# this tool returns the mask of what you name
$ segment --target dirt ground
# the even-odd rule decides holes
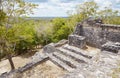
[[[86,51],[94,54],[99,53],[100,53],[100,49],[94,47],[88,46],[87,45],[85,51],[86,49]]]
[[[14,57],[12,58],[15,65],[15,67],[16,69],[23,66],[30,61],[30,59],[21,57],[22,56],[16,56],[18,57]],[[4,60],[0,62],[0,74],[4,73],[5,72],[9,72],[11,68],[8,60]]]
[[[33,70],[29,70],[23,73],[23,75],[21,75],[21,78],[57,78],[65,74],[66,73],[68,72],[64,70],[54,64],[50,61],[49,60],[33,68],[31,69]]]

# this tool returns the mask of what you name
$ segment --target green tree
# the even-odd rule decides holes
[[[76,6],[75,12],[73,15],[73,11],[69,11],[69,15],[70,15],[68,20],[67,20],[66,24],[70,29],[71,31],[71,33],[76,25],[76,23],[80,22],[85,19],[89,17],[97,17],[98,13],[97,15],[97,11],[99,8],[99,6],[97,5],[98,4],[93,1],[89,1],[91,2],[85,2]]]
[[[58,31],[64,24],[65,26],[65,19],[63,18],[56,18],[52,20],[53,26],[53,28],[54,32]]]
[[[97,4],[98,3],[96,3],[93,1],[89,2],[84,2],[84,3],[77,6],[76,9],[77,15],[79,15],[82,20],[91,16],[96,16],[97,10],[99,8]]]
[[[53,18],[52,24],[53,22],[53,27],[52,31],[53,29],[53,34],[51,38],[53,42],[57,42],[62,39],[67,39],[68,36],[71,32],[71,28],[68,24],[68,23],[67,19],[61,18],[55,18],[54,20]],[[70,23],[70,22],[69,21],[69,23]]]
[[[99,17],[103,17],[101,18],[105,21],[103,22],[109,24],[111,23],[112,25],[114,21],[115,23],[115,18],[117,22],[118,20],[117,19],[119,15],[118,16],[119,12],[118,10],[114,10],[108,7],[105,7],[104,10],[100,10],[98,13]]]
[[[67,39],[69,34],[71,33],[71,32],[68,26],[64,25],[57,31],[56,32],[53,36],[53,42],[57,42],[63,39]]]
[[[35,7],[36,9],[36,5],[31,3],[26,2],[22,0],[1,0],[1,7],[2,11],[6,14],[7,18],[6,16],[5,26],[3,27],[1,27],[0,32],[3,28],[4,30],[3,34],[2,32],[1,34],[2,34],[0,38],[1,38],[1,44],[2,50],[7,57],[8,61],[9,60],[11,67],[12,70],[16,68],[15,67],[14,64],[12,60],[12,56],[15,52],[16,45],[19,41],[20,40],[22,39],[20,37],[19,39],[19,34],[15,34],[20,31],[19,30],[16,26],[15,28],[15,24],[20,21],[19,20],[19,19],[21,16],[25,16],[25,15],[33,13],[32,9],[33,10]],[[24,39],[26,39],[25,37]]]
[[[36,39],[35,35],[36,37],[35,33],[36,35],[35,30],[35,26],[34,21],[29,21],[31,20],[28,21],[24,20],[22,21],[21,19],[21,22],[14,25],[15,28],[14,29],[18,30],[16,31],[15,32],[15,33],[17,37],[19,40],[17,43],[16,47],[16,51],[19,55],[20,54],[32,48],[36,43],[35,42],[35,37]]]
[[[111,8],[109,7],[111,6],[113,5],[111,5],[108,7],[104,7],[104,9],[102,10],[98,9],[101,7],[97,5],[98,4],[93,1],[89,1],[91,2],[85,2],[81,4],[77,5],[75,12],[76,12],[74,15],[70,14],[71,16],[70,15],[71,19],[71,23],[72,21],[74,26],[76,24],[74,23],[80,22],[85,19],[89,17],[100,18],[104,21],[102,22],[109,24],[107,23],[116,24],[120,24],[119,21],[119,11],[118,10],[114,10]]]

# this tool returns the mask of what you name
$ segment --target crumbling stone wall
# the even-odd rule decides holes
[[[73,34],[85,36],[87,40],[87,44],[88,44],[95,47],[101,48],[101,44],[102,45],[109,41],[116,42],[120,42],[120,25],[115,25],[107,24],[97,23],[96,21],[92,20],[85,20],[84,22],[80,23],[77,25],[75,30]]]

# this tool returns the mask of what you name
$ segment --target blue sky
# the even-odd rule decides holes
[[[68,16],[67,12],[70,11],[74,11],[76,6],[77,5],[87,1],[92,1],[90,0],[25,0],[25,1],[34,3],[39,5],[37,9],[34,10],[34,14],[29,16],[36,17],[61,17]],[[120,0],[94,0],[100,7],[100,9],[104,9],[102,8],[107,7],[109,6],[111,8],[115,9],[120,10]]]

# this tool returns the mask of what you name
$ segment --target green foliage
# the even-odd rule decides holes
[[[119,11],[117,10],[112,9],[109,7],[104,7],[103,10],[98,9],[101,7],[97,5],[98,4],[93,1],[89,1],[91,2],[85,2],[81,4],[76,7],[76,14],[71,16],[73,21],[74,20],[77,22],[79,22],[89,17],[102,18],[103,22],[107,24],[120,24],[120,20],[119,22],[120,18],[119,15]]]
[[[7,14],[8,18],[12,18],[13,16],[16,17],[17,17],[30,14],[33,13],[33,9],[37,7],[37,5],[32,3],[26,2],[23,0],[6,0],[8,1],[2,0],[1,5],[1,7],[6,14]]]
[[[66,23],[68,21],[66,19],[62,18],[55,18],[54,20],[53,18],[52,24],[53,22],[53,27],[52,31],[53,29],[53,34],[51,38],[52,42],[57,42],[62,39],[67,39],[67,38],[70,33],[71,32],[69,27],[68,27]]]
[[[34,42],[35,38],[35,30],[34,21],[25,21],[27,22],[23,22],[19,24],[17,24],[14,26],[18,29],[15,34],[16,34],[18,39],[19,39],[19,42],[17,44],[16,49],[19,51],[17,52],[21,51],[25,51],[29,49],[35,45],[35,40]],[[18,35],[17,36],[17,34],[18,34]]]
[[[0,12],[0,25],[2,25],[5,20],[6,16],[6,15],[1,9]]]
[[[111,24],[120,25],[120,17],[118,16],[114,16],[116,17],[109,17],[109,20],[108,18],[104,18],[103,21],[103,22],[107,24]]]
[[[61,18],[56,18],[52,20],[53,26],[53,28],[54,32],[58,31],[64,24],[65,26],[65,19]]]
[[[52,38],[53,43],[54,42],[57,42],[63,39],[67,39],[69,34],[71,33],[69,27],[65,25],[63,25],[59,30],[55,32]]]
[[[14,50],[11,52],[15,51],[16,53],[19,52],[30,49],[31,47],[35,45],[35,40],[34,42],[35,38],[35,32],[34,27],[35,29],[34,22],[35,21],[25,21],[23,22],[14,24],[14,26],[10,27],[12,28],[7,29],[7,32],[6,29],[3,25],[0,30],[1,31],[0,34],[0,39],[2,39],[1,42],[3,39],[4,43],[5,46],[3,46],[4,48],[6,45],[7,48],[8,46],[9,45],[10,47],[11,45],[10,49],[11,47],[11,50]],[[7,45],[5,44],[7,43],[8,44],[8,45]],[[13,46],[16,45],[15,47]],[[10,52],[9,50],[8,52]]]
[[[45,45],[51,42],[51,37],[53,34],[52,27],[53,29],[51,22],[49,21],[39,21],[41,22],[37,25],[39,26],[36,26],[36,36],[38,40],[37,41],[38,44]]]
[[[77,6],[76,11],[79,16],[80,14],[80,16],[82,20],[91,16],[96,16],[96,14],[98,7],[97,3],[96,3],[93,1],[89,2],[84,2],[84,3]]]
[[[119,13],[117,10],[114,10],[108,7],[105,7],[105,9],[100,11],[98,14],[101,16],[104,22],[104,23],[109,24],[116,24],[120,25],[120,21],[118,20],[120,20]]]
[[[1,32],[2,30],[2,33],[0,32],[0,50],[1,48],[0,53],[1,53],[5,54],[8,58],[11,65],[12,69],[14,69],[14,65],[11,60],[11,55],[17,52],[17,49],[24,50],[28,49],[30,46],[31,48],[31,46],[34,41],[34,30],[30,27],[28,23],[24,23],[20,24],[20,19],[18,19],[22,16],[26,16],[25,15],[31,14],[33,13],[33,9],[36,8],[37,5],[30,3],[28,3],[23,0],[1,0],[0,5],[0,22],[1,22],[0,24],[3,23],[2,27],[0,29]],[[3,20],[5,19],[6,19],[4,23]]]
[[[4,55],[5,57],[5,54],[2,48],[3,48],[4,44],[4,40],[5,32],[5,28],[2,26],[0,26],[0,60]]]

